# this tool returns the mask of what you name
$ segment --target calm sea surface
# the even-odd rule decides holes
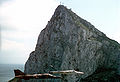
[[[13,78],[14,78],[14,69],[21,69],[19,70],[24,71],[24,65],[20,64],[0,64],[0,82],[9,82],[7,81]]]

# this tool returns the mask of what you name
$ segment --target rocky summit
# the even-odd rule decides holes
[[[60,75],[58,76],[62,76],[62,80],[56,80],[52,79],[52,81],[61,82],[120,82],[120,44],[117,42],[108,38],[105,34],[101,32],[97,29],[89,22],[88,22],[77,15],[69,9],[62,5],[59,5],[56,9],[52,17],[46,26],[41,32],[38,38],[38,40],[36,46],[35,51],[31,52],[31,53],[25,65],[25,73],[29,74],[42,73],[48,73],[49,71],[68,70],[74,70],[79,71],[85,73],[83,75],[79,74],[70,74]],[[37,80],[33,79],[35,80],[29,80],[29,82],[39,82],[42,80],[38,79]]]

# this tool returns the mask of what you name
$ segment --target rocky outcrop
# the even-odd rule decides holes
[[[69,75],[63,75],[63,79],[62,82],[73,82],[85,81],[84,79],[91,76],[97,73],[103,73],[98,69],[108,69],[114,70],[115,73],[113,74],[120,75],[120,44],[119,44],[115,41],[110,39],[103,33],[98,30],[91,24],[85,20],[81,18],[74,13],[69,9],[62,5],[59,5],[55,11],[55,12],[51,19],[48,23],[45,29],[42,30],[38,38],[38,39],[35,50],[30,55],[25,65],[25,73],[31,74],[38,73],[45,73],[54,70],[75,70],[84,72],[86,74],[82,75],[75,74]],[[108,74],[109,76],[109,71]],[[33,80],[36,81],[38,80]]]

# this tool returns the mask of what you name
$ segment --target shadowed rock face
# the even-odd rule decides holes
[[[82,75],[75,74],[69,75],[63,75],[64,78],[63,81],[68,82],[76,82],[81,80],[82,79],[86,78],[95,73],[96,70],[101,69],[113,69],[116,75],[118,74],[119,76],[120,72],[120,45],[115,41],[110,39],[103,33],[98,30],[91,24],[85,20],[81,18],[74,13],[69,9],[68,9],[62,5],[59,5],[56,9],[54,14],[51,19],[48,23],[46,27],[41,32],[38,38],[38,39],[35,50],[30,55],[25,65],[25,73],[33,74],[34,73],[45,73],[54,70],[75,70],[84,72],[86,74]],[[100,70],[99,73],[101,72]],[[38,80],[33,80],[36,81]]]

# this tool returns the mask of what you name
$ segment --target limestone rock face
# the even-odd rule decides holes
[[[86,78],[96,72],[96,70],[103,69],[109,69],[114,70],[116,74],[120,75],[120,45],[115,41],[110,39],[103,33],[98,30],[91,24],[85,20],[81,18],[74,13],[69,9],[62,5],[59,5],[56,9],[54,14],[51,19],[48,23],[46,27],[41,32],[38,38],[38,39],[35,50],[30,55],[25,65],[25,73],[31,74],[38,73],[45,73],[54,70],[73,70],[81,71],[85,73],[84,75],[73,74],[71,75],[63,75],[63,81],[61,82],[78,82],[82,79]]]

